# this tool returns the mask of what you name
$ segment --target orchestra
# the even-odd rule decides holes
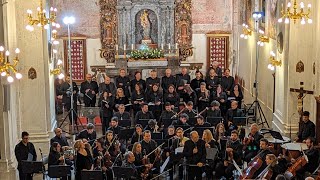
[[[126,168],[131,168],[135,171],[130,179],[151,179],[159,175],[173,179],[220,179],[269,179],[273,180],[281,176],[299,179],[318,174],[319,162],[319,152],[315,138],[315,124],[309,120],[309,112],[303,112],[303,121],[296,138],[281,142],[273,141],[268,141],[268,133],[263,132],[259,124],[253,123],[244,128],[246,134],[243,139],[239,135],[242,128],[234,118],[247,116],[241,104],[243,97],[240,85],[235,82],[228,69],[225,70],[225,76],[219,77],[220,68],[211,68],[205,81],[200,71],[196,71],[196,78],[190,81],[190,76],[186,68],[182,68],[180,73],[174,76],[171,69],[166,69],[163,78],[158,77],[157,71],[151,71],[150,76],[145,82],[140,71],[136,71],[132,80],[126,74],[125,69],[121,69],[113,84],[110,77],[106,76],[105,81],[99,85],[99,91],[94,87],[85,87],[80,92],[89,93],[94,93],[99,100],[97,104],[100,108],[100,117],[102,121],[102,136],[95,129],[95,125],[89,122],[76,136],[76,141],[72,147],[60,128],[55,128],[55,136],[50,140],[49,165],[68,165],[74,167],[76,179],[81,180],[81,171],[101,171],[104,179],[110,179],[117,178],[113,167]],[[19,175],[25,178],[25,174],[21,173],[21,162],[28,158],[28,152],[36,156],[33,145],[25,139],[28,135],[24,134],[21,142],[17,146],[16,155],[18,162]],[[122,126],[125,120],[129,121],[130,125]],[[90,79],[88,75],[87,82],[94,82]],[[289,143],[293,144],[297,148],[292,148]],[[91,106],[89,100],[86,105]],[[268,128],[267,132],[272,135]]]

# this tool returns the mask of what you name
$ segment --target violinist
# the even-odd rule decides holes
[[[120,132],[123,128],[119,126],[118,125],[118,120],[119,122],[118,117],[115,117],[115,116],[111,118],[111,122],[110,124],[111,126],[107,129],[110,131],[111,131],[116,135],[120,133]]]
[[[142,147],[140,142],[135,142],[133,145],[132,151],[135,157],[135,159],[134,163],[136,166],[140,166],[143,165],[143,162],[142,162],[144,155],[142,152]]]
[[[72,164],[73,163],[69,160],[71,159],[65,159],[63,153],[63,151],[60,144],[58,142],[54,142],[51,147],[48,160],[48,166],[55,165],[64,165],[66,164],[71,166]],[[61,177],[62,179],[60,180],[66,180],[68,179],[67,175],[66,177]],[[71,180],[71,177],[68,178]],[[74,157],[70,158],[73,159],[73,158]]]
[[[116,141],[112,131],[107,131],[106,134],[105,146],[107,147],[107,151],[108,151],[111,157],[111,160],[114,161],[118,153],[120,153],[120,148],[116,147],[117,144],[115,143]]]
[[[204,121],[204,117],[200,115],[198,116],[197,117],[197,125],[196,123],[195,127],[211,127],[211,124],[207,122]]]
[[[135,131],[132,136],[131,139],[131,144],[135,144],[134,143],[142,141],[143,137],[143,129],[142,125],[138,124],[135,126]]]
[[[209,106],[210,102],[210,91],[206,89],[206,85],[205,82],[201,82],[203,83],[200,83],[200,89],[196,90],[197,94],[197,97],[198,111],[202,111],[207,107]]]
[[[208,117],[221,117],[220,103],[218,101],[214,100],[213,102],[212,100],[211,107],[207,110],[206,115]]]
[[[218,144],[218,148],[219,152],[218,157],[221,159],[223,159],[225,154],[224,152],[226,148],[226,141],[227,143],[226,133],[223,123],[218,123],[220,124],[217,124],[215,131],[214,138]]]
[[[163,125],[163,119],[171,119],[171,117],[175,116],[175,112],[173,111],[170,103],[168,102],[166,103],[165,104],[165,109],[166,110],[162,111],[159,121],[159,125]]]
[[[112,172],[110,168],[112,166],[112,162],[110,158],[110,154],[108,154],[104,145],[104,141],[103,138],[100,138],[95,141],[95,146],[92,151],[93,151],[94,169],[96,170],[100,170],[105,174],[107,179],[112,179],[113,177]]]
[[[116,117],[120,120],[129,120],[131,119],[130,114],[129,112],[125,111],[125,106],[124,104],[120,104],[118,107],[118,112],[116,112],[114,113],[114,117]]]
[[[252,158],[256,156],[258,151],[259,151],[260,147],[260,139],[264,138],[263,137],[263,135],[261,135],[259,131],[258,126],[256,123],[253,123],[250,128],[250,132],[247,138],[244,139],[243,142],[245,150],[245,155],[244,159],[246,162],[250,162]]]
[[[238,131],[234,130],[231,132],[231,136],[230,138],[227,142],[225,153],[225,157],[223,158],[223,162],[219,162],[217,165],[216,170],[216,177],[218,178],[222,178],[220,177],[224,176],[228,179],[230,179],[231,178],[233,174],[233,170],[235,170],[235,167],[233,163],[233,159],[237,164],[238,165],[242,165],[242,159],[241,161],[242,155],[242,145],[238,137]]]
[[[86,148],[84,143],[80,140],[77,140],[74,145],[75,150],[76,148],[77,154],[75,164],[76,170],[76,174],[75,179],[80,180],[81,180],[81,171],[85,169],[88,170],[92,170],[93,168],[93,159],[91,154],[89,150],[89,149]]]
[[[194,105],[193,107],[194,103],[191,101],[189,101],[186,105],[186,109],[182,112],[186,114],[187,114],[189,118],[194,118],[198,115],[197,114],[196,110],[193,109]]]
[[[205,166],[206,160],[206,153],[205,142],[201,139],[199,139],[199,137],[198,132],[194,131],[193,130],[190,134],[191,139],[186,141],[185,144],[183,151],[183,155],[185,156],[187,160],[187,164],[189,165],[188,175],[188,179],[192,179],[196,178],[198,180],[202,180],[202,167]]]
[[[152,165],[150,164],[143,165],[141,166],[137,166],[134,164],[135,160],[135,157],[133,152],[129,151],[124,155],[125,159],[122,164],[122,167],[127,167],[131,168],[135,170],[135,172],[134,176],[130,178],[130,180],[141,179],[143,170],[145,167],[150,168],[148,169],[152,168]]]
[[[269,149],[269,143],[267,139],[263,138],[261,139],[260,140],[260,149],[257,154],[257,155],[262,161],[262,163],[259,169],[257,169],[257,171],[253,174],[253,178],[255,178],[267,167],[266,158],[267,154],[272,154],[272,153]]]
[[[302,167],[296,171],[296,175],[298,180],[303,180],[306,172],[313,173],[319,165],[319,155],[320,155],[318,150],[314,148],[315,139],[312,137],[308,137],[306,140],[306,144],[308,148],[305,152],[305,156],[306,155],[308,160],[306,164]],[[296,159],[292,159],[291,162],[294,163],[296,162]]]
[[[184,126],[188,126],[190,125],[186,122],[189,120],[189,116],[185,113],[182,113],[181,115],[180,113],[179,120],[176,120],[172,121],[172,125],[175,126],[181,126],[179,125]]]
[[[150,152],[155,151],[153,150],[157,149],[157,145],[156,141],[152,140],[151,137],[151,132],[149,130],[145,130],[143,134],[143,140],[141,142],[142,149],[144,154],[149,155],[147,154],[152,153],[151,154],[148,156],[149,160],[150,163],[155,164],[153,165],[157,168],[161,165],[157,162],[156,161],[156,152],[153,153]]]
[[[208,148],[213,148],[218,149],[217,147],[217,143],[213,137],[212,132],[209,130],[207,129],[203,131],[202,141],[203,139],[205,142],[205,147]],[[206,175],[207,179],[213,179],[213,175],[212,173],[214,170],[215,165],[215,161],[210,159],[211,160],[207,160],[208,165],[205,168]]]
[[[150,130],[148,131],[155,133],[156,131],[157,133],[159,128],[156,121],[157,120],[152,119],[151,118],[148,122],[147,126],[144,128],[144,132],[146,130]]]
[[[88,123],[86,129],[82,130],[76,137],[75,139],[77,140],[80,139],[84,141],[82,142],[88,142],[88,140],[90,145],[92,145],[94,143],[94,139],[95,141],[97,134],[96,136],[96,131],[94,130],[95,126],[91,123]]]
[[[113,116],[113,108],[114,104],[113,99],[114,98],[110,97],[108,92],[103,92],[103,93],[99,100],[100,111],[100,115],[102,120],[102,133],[105,134],[106,129],[108,129],[110,121],[110,120]]]

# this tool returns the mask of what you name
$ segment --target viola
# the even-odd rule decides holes
[[[241,179],[252,179],[252,178],[256,171],[258,171],[261,167],[263,163],[263,161],[261,157],[260,158],[260,154],[264,151],[261,151],[258,155],[254,157],[254,159],[250,162],[249,163],[246,169],[244,169],[243,174],[240,178]]]

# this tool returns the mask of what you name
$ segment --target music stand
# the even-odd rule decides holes
[[[193,117],[189,118],[190,119],[186,122],[190,125],[193,126],[196,124],[197,124],[197,118],[196,117],[192,118]]]
[[[84,180],[103,180],[103,175],[101,170],[82,170],[81,173],[81,179]]]
[[[235,124],[237,126],[246,126],[246,119],[248,118],[244,117],[233,117],[233,124]]]
[[[137,124],[141,124],[143,126],[141,127],[146,127],[148,124],[149,120],[152,120],[150,119],[138,119]]]
[[[118,125],[122,127],[131,127],[131,120],[127,119],[125,119],[117,121],[120,123]]]
[[[223,120],[223,118],[221,117],[207,117],[206,120],[207,122],[211,124],[211,125],[216,127],[217,125],[218,124],[222,122]]]
[[[151,136],[153,139],[163,139],[163,133],[161,132],[157,132],[159,133],[152,133]]]
[[[120,178],[129,179],[133,176],[135,175],[135,169],[127,167],[123,167],[115,166],[111,169],[113,170],[113,174],[115,178]]]
[[[215,160],[216,156],[218,152],[218,149],[216,148],[206,148],[206,159],[209,160]]]
[[[39,173],[43,172],[43,162],[41,161],[30,161],[22,160],[22,173],[24,174],[28,174]]]
[[[48,176],[51,178],[58,178],[65,177],[71,175],[71,167],[67,165],[50,165],[48,168]]]
[[[178,120],[176,119],[163,118],[162,120],[163,122],[164,128],[169,128],[167,127],[171,125],[173,121]]]
[[[274,139],[278,139],[279,140],[284,141],[284,139],[282,135],[281,136],[280,132],[275,131],[271,130],[269,131],[271,135]]]
[[[123,140],[121,139],[129,140],[132,136],[135,130],[135,128],[132,128],[128,129],[121,129],[119,134],[118,135],[119,139]]]

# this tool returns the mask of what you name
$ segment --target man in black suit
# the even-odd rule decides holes
[[[54,131],[56,136],[52,138],[51,137],[50,144],[51,146],[53,142],[58,142],[62,147],[67,146],[69,146],[69,144],[65,136],[62,135],[62,130],[60,128],[56,128]]]
[[[120,104],[118,107],[118,112],[114,113],[114,117],[116,117],[120,120],[129,120],[131,119],[130,114],[130,113],[125,111],[125,107],[124,104]]]
[[[84,95],[84,99],[85,107],[95,107],[96,101],[96,93],[98,93],[99,89],[98,90],[98,85],[96,81],[92,81],[92,76],[91,74],[87,74],[86,77],[86,81],[81,83],[81,87],[80,90]]]
[[[119,119],[116,117],[112,117],[111,119],[110,128],[109,126],[108,130],[112,131],[114,135],[118,135],[123,128],[122,127],[118,125]]]
[[[193,130],[190,134],[191,139],[186,141],[184,146],[183,153],[187,160],[187,164],[192,166],[189,166],[188,177],[188,179],[192,179],[192,180],[196,177],[197,180],[202,180],[202,167],[205,165],[206,161],[206,153],[205,142],[201,139],[199,139],[199,137],[198,132],[194,131]]]
[[[141,107],[141,111],[138,111],[135,117],[135,124],[139,121],[137,120],[144,119],[154,119],[153,113],[150,111],[148,111],[148,104],[144,103],[146,104],[142,104]]]
[[[310,121],[309,117],[310,113],[308,111],[304,111],[303,114],[302,120],[303,120],[302,124],[299,130],[298,137],[297,136],[296,141],[301,142],[305,142],[305,140],[309,137],[315,137],[315,124],[311,121]]]
[[[105,82],[104,83],[100,83],[99,86],[99,93],[102,94],[105,92],[108,92],[109,93],[108,96],[113,98],[113,99],[115,98],[116,90],[117,89],[114,83],[112,82],[111,81],[110,77],[106,76],[105,78]]]
[[[188,71],[186,67],[182,67],[181,72],[182,73],[176,74],[176,80],[177,86],[176,84],[177,88],[176,86],[177,90],[177,93],[181,94],[183,92],[184,88],[184,87],[186,84],[190,84],[191,80],[190,75],[189,76]]]
[[[29,136],[28,132],[24,132],[26,131],[22,132],[22,139],[15,147],[15,155],[18,162],[18,168],[17,168],[19,172],[19,179],[22,180],[32,180],[33,178],[33,174],[24,174],[22,171],[22,161],[25,160],[32,161],[36,161],[37,157],[37,155],[33,143],[29,142]]]
[[[173,75],[172,77],[172,70],[168,68],[168,69],[165,70],[165,76],[162,77],[161,86],[163,90],[164,93],[168,93],[169,84],[170,86],[171,84],[175,86],[176,86],[176,79]]]
[[[80,139],[84,141],[82,142],[89,142],[90,145],[93,145],[94,141],[97,137],[96,131],[94,130],[95,126],[91,123],[88,123],[87,126],[87,128],[82,130],[76,137],[76,140]]]
[[[226,114],[226,118],[224,122],[225,128],[226,126],[227,134],[230,135],[231,131],[237,129],[237,127],[234,123],[233,125],[233,118],[236,117],[244,117],[244,114],[242,110],[238,108],[238,102],[236,101],[232,101],[231,104],[231,108],[229,109],[228,110]]]
[[[128,76],[126,76],[126,72],[125,69],[120,69],[120,74],[115,79],[115,84],[117,88],[122,88],[124,91],[125,96],[129,98],[130,96],[129,90],[130,84],[130,80]]]

